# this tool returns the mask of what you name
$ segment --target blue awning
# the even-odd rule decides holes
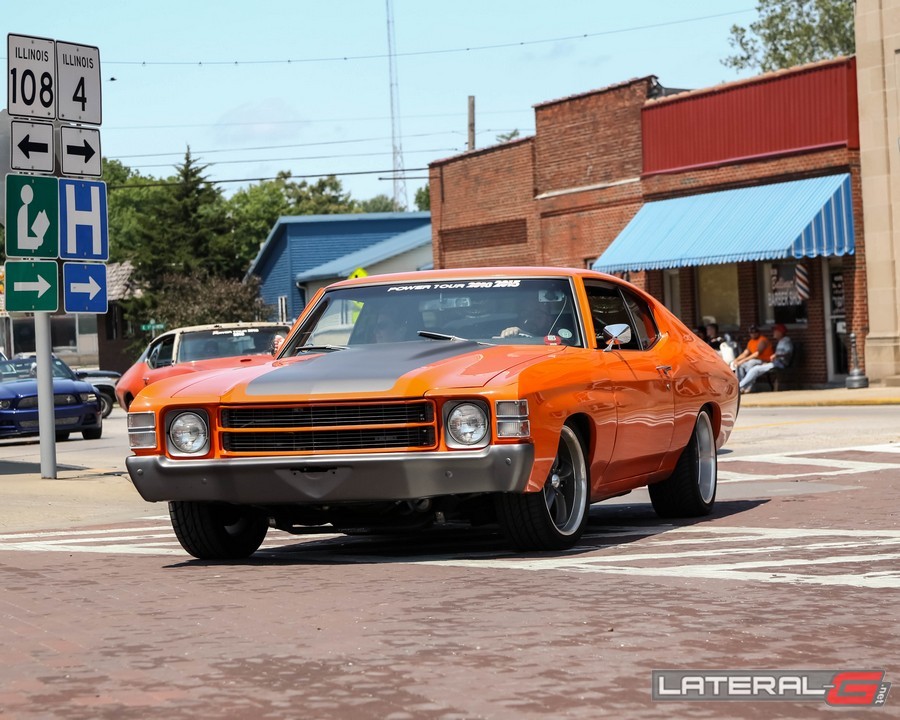
[[[853,254],[855,249],[853,216],[849,173],[830,176],[687,196],[645,204],[609,247],[593,265],[593,269],[605,272],[639,271],[726,263]]]

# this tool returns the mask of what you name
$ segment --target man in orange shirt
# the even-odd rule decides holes
[[[774,349],[766,337],[760,334],[758,326],[754,324],[749,326],[750,338],[744,351],[736,357],[731,366],[736,372],[739,379],[743,379],[749,369],[753,367],[770,361],[774,353]]]

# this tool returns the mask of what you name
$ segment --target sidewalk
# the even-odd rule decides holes
[[[789,390],[777,392],[768,391],[752,392],[741,396],[741,407],[815,406],[883,405],[900,405],[900,387],[888,386],[872,386],[858,389],[834,388],[818,390]]]

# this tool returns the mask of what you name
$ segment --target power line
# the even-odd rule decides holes
[[[473,46],[395,53],[395,57],[410,57],[471,52],[521,47],[586,39],[692,23],[753,12],[754,8],[740,10],[622,28],[550,38]],[[303,64],[323,62],[340,62],[383,59],[390,57],[391,52],[387,54],[351,55],[343,55],[303,58],[254,60],[180,61],[104,61],[104,65],[147,66],[163,67],[168,66],[226,66],[237,67],[243,65],[280,65]]]
[[[347,176],[370,175],[374,174],[393,173],[393,169],[381,169],[383,170],[363,171],[329,172],[323,173],[296,175],[290,175],[286,180]],[[179,181],[155,181],[150,183],[122,184],[111,184],[106,186],[110,190],[147,188],[154,187],[165,187],[179,184]],[[277,180],[281,176],[271,176],[269,177],[243,178],[211,180],[205,179],[198,182],[209,185],[233,183],[258,182]],[[422,171],[428,171],[427,167],[409,168],[405,172]]]
[[[271,162],[282,162],[346,158],[365,157],[378,157],[393,154],[390,152],[379,152],[375,153],[344,154],[289,157],[259,158],[235,160],[219,160],[209,164],[215,165],[260,163]],[[457,152],[460,148],[437,148],[405,151],[405,154],[413,154],[447,152]],[[159,163],[157,164],[140,164],[129,167],[148,169],[148,168],[171,167],[172,163]]]
[[[141,125],[104,127],[104,132],[111,130],[121,131],[126,130],[169,129],[216,127],[230,127],[249,126],[262,124],[271,125],[286,125],[349,122],[369,122],[389,120],[390,116],[381,116],[365,117],[353,116],[355,117],[279,120],[268,119],[251,121],[200,123]],[[459,117],[461,112],[450,112],[446,113],[430,113],[406,115],[402,115],[400,119],[417,119]],[[480,111],[478,116],[495,115],[506,115],[522,113],[522,110],[501,110],[499,111]]]

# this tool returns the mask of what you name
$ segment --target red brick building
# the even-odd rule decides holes
[[[712,319],[743,342],[752,323],[768,331],[775,322],[784,322],[801,349],[789,379],[800,386],[840,384],[854,363],[846,338],[854,332],[861,369],[868,320],[861,195],[855,59],[845,58],[795,68],[701,90],[670,94],[651,76],[535,106],[535,136],[433,162],[430,167],[432,226],[435,268],[492,265],[531,265],[591,266],[625,276],[662,299],[690,326]]]

